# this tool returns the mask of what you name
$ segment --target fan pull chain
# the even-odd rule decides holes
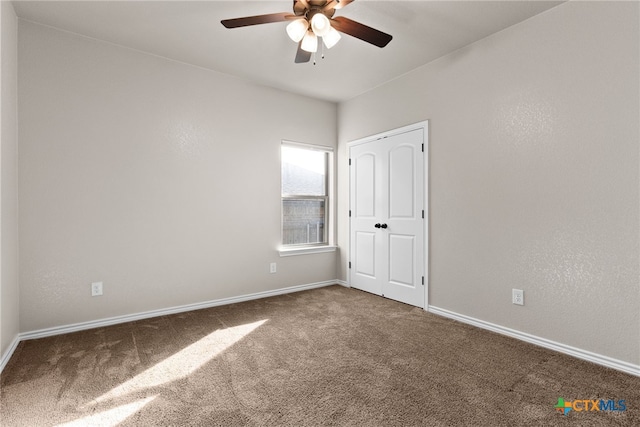
[[[321,56],[321,59],[324,59],[325,55],[324,57],[324,42],[323,44],[322,39],[320,39]]]
[[[316,54],[314,51],[312,55],[313,57],[313,64],[315,67],[316,63]]]

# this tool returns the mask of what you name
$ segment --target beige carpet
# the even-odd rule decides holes
[[[98,425],[149,426],[267,426],[288,425],[411,426],[415,425],[534,426],[640,426],[640,378],[584,362],[506,337],[448,320],[412,307],[352,289],[336,286],[30,341],[22,342],[1,376],[1,426]],[[553,408],[561,396],[567,401],[587,399],[625,400],[627,411],[571,411],[565,416]]]

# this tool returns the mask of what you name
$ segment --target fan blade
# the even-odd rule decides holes
[[[288,20],[298,18],[290,13],[286,12],[281,13],[277,13],[262,15],[253,16],[231,19],[222,20],[221,23],[227,28],[234,28],[255,25],[270,23],[287,21]]]
[[[360,39],[364,41],[372,44],[381,48],[386,46],[392,39],[391,35],[385,33],[357,22],[345,17],[342,16],[331,19],[331,24],[336,30]]]
[[[310,61],[312,53],[306,51],[301,48],[302,44],[301,40],[298,45],[298,47],[296,55],[294,62],[297,63],[305,63]]]

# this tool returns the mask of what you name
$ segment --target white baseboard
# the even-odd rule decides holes
[[[41,338],[85,330],[156,317],[201,309],[253,300],[324,287],[337,284],[337,280],[332,280],[289,287],[226,298],[150,311],[72,324],[26,332],[18,334],[7,351],[2,356],[0,367],[0,374],[8,362],[20,341]]]
[[[9,346],[5,352],[2,356],[0,360],[0,373],[2,372],[8,362],[15,351],[18,345],[21,340],[19,334],[14,337],[14,339]]]
[[[526,333],[457,313],[430,305],[427,311],[431,313],[445,317],[511,337],[542,347],[578,358],[584,360],[640,377],[640,365],[637,365],[605,356],[536,336]]]
[[[123,323],[195,310],[230,304],[324,287],[336,284],[347,287],[351,287],[346,281],[338,280],[331,280],[261,292],[191,304],[114,317],[21,333],[16,336],[0,360],[0,373],[1,373],[21,341],[46,337]],[[430,305],[427,310],[431,313],[452,319],[514,338],[578,358],[640,377],[640,365],[637,365],[580,349],[491,323]]]

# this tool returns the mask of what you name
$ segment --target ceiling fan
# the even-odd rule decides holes
[[[302,63],[309,62],[313,53],[317,51],[319,44],[323,44],[329,49],[335,45],[341,37],[340,33],[348,34],[381,48],[387,45],[391,41],[392,36],[380,31],[345,17],[339,16],[334,18],[335,11],[346,6],[356,0],[293,0],[293,13],[284,12],[222,20],[221,23],[227,28],[235,28],[270,23],[291,21],[286,28],[287,33],[292,40],[299,44],[294,63]]]

